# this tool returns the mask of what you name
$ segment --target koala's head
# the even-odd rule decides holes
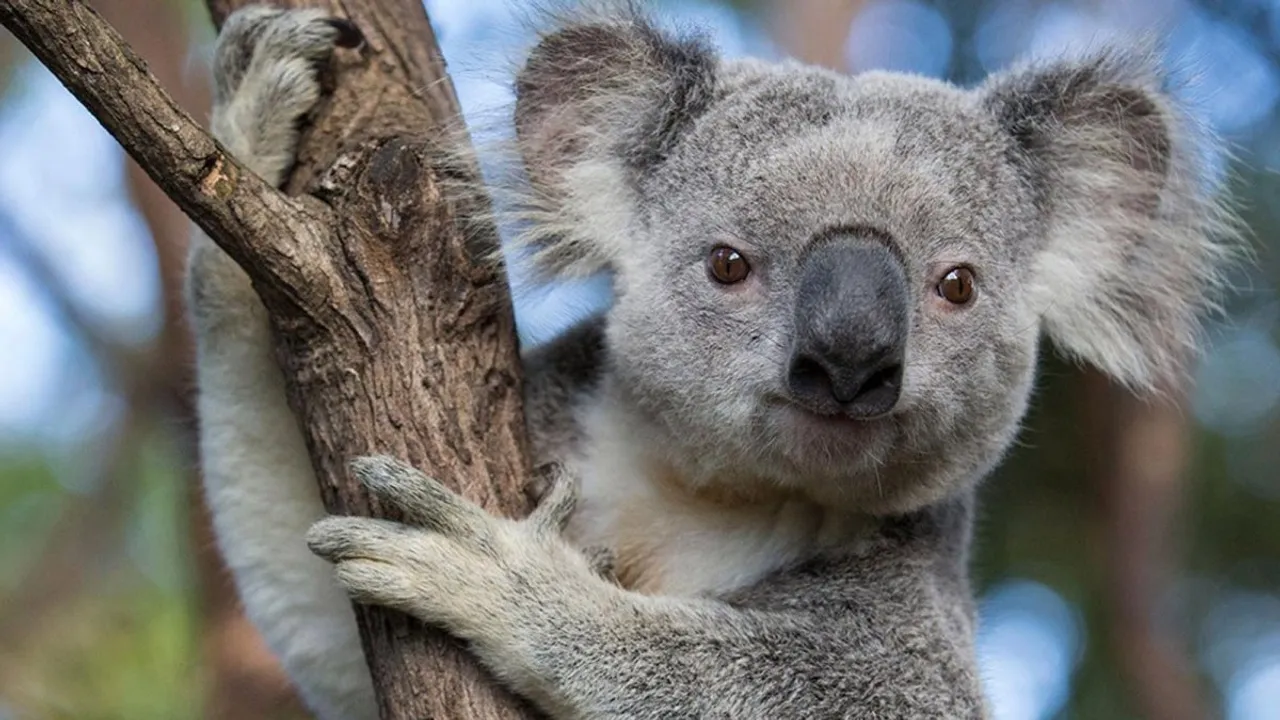
[[[1211,307],[1232,244],[1229,219],[1203,175],[1207,146],[1166,90],[1154,54],[1108,50],[1083,59],[1015,68],[970,90],[915,76],[881,73],[846,76],[797,64],[722,60],[701,40],[675,37],[633,18],[565,27],[541,39],[517,79],[516,131],[538,221],[532,242],[541,269],[562,276],[611,270],[617,297],[606,322],[611,384],[663,433],[671,458],[693,482],[781,483],[829,502],[851,503],[875,512],[909,511],[979,478],[998,461],[1017,431],[1031,392],[1039,337],[1045,332],[1061,349],[1140,389],[1176,376],[1196,343],[1201,314]]]

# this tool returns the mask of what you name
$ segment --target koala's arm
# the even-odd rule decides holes
[[[377,717],[372,687],[349,599],[333,579],[331,568],[308,551],[303,540],[308,527],[325,514],[304,440],[286,400],[283,378],[277,364],[267,315],[243,270],[199,231],[193,239],[188,263],[187,298],[196,336],[198,403],[202,471],[219,547],[233,575],[245,610],[296,684],[306,703],[324,718],[356,720]],[[280,185],[294,160],[298,119],[310,111],[320,93],[311,64],[327,55],[343,29],[313,11],[289,13],[253,7],[232,15],[220,34],[215,63],[215,99],[211,122],[213,134],[239,159],[269,182]]]
[[[562,540],[558,530],[573,507],[573,483],[562,480],[528,520],[518,522],[494,517],[408,467],[387,458],[367,458],[353,464],[354,473],[385,501],[399,505],[417,527],[367,518],[335,517],[320,521],[307,537],[314,551],[335,563],[338,577],[358,601],[387,605],[443,627],[464,640],[496,676],[555,718],[894,718],[983,717],[985,712],[973,656],[971,606],[962,558],[968,523],[967,500],[890,523],[866,552],[820,561],[776,576],[726,601],[642,595],[627,591],[599,576],[585,557]]]

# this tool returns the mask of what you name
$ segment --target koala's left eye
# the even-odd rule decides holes
[[[968,267],[957,267],[948,271],[937,287],[938,294],[950,303],[957,305],[963,305],[968,303],[973,299],[975,279],[974,274]]]
[[[723,284],[734,284],[745,280],[750,272],[750,266],[745,257],[737,250],[728,246],[716,246],[711,252],[708,259],[709,273],[716,282]]]

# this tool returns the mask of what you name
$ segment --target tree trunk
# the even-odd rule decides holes
[[[1087,369],[1076,378],[1082,387],[1080,409],[1088,430],[1083,442],[1088,462],[1090,486],[1097,500],[1092,508],[1103,554],[1105,621],[1112,652],[1128,683],[1137,714],[1151,720],[1200,720],[1211,717],[1182,639],[1161,624],[1158,607],[1176,568],[1173,538],[1185,484],[1191,429],[1186,407],[1185,388],[1175,388],[1168,398],[1139,397],[1109,380],[1098,370]]]
[[[458,163],[458,147],[442,148],[443,137],[458,143],[458,107],[421,2],[410,0],[334,1],[334,12],[351,18],[367,37],[363,53],[338,53],[334,92],[306,137],[289,190],[311,192],[311,197],[285,198],[254,176],[175,106],[119,37],[79,0],[0,0],[0,20],[94,113],[157,183],[248,273],[272,317],[292,407],[300,419],[328,510],[337,513],[387,516],[347,474],[346,463],[354,456],[379,452],[403,457],[497,514],[518,515],[528,511],[523,485],[529,474],[513,316],[503,271],[484,259],[497,243],[495,229],[475,220],[488,214],[484,197],[452,190],[479,183],[474,162]],[[391,611],[361,607],[356,612],[384,719],[519,717],[524,706],[490,681],[454,640]],[[234,3],[213,1],[214,18],[221,19]]]

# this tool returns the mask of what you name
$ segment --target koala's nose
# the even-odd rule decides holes
[[[908,289],[903,264],[881,241],[841,236],[824,242],[810,253],[803,264],[795,311],[795,343],[787,373],[787,385],[793,399],[817,413],[871,418],[893,409],[900,395],[904,355],[909,326]]]
[[[799,355],[792,360],[789,376],[789,384],[796,399],[806,402],[815,410],[829,414],[836,409],[854,417],[870,417],[888,412],[895,405],[899,395],[902,372],[901,359],[885,356],[865,367],[847,364],[846,359],[815,355]],[[830,407],[830,401],[834,401],[834,407]]]

